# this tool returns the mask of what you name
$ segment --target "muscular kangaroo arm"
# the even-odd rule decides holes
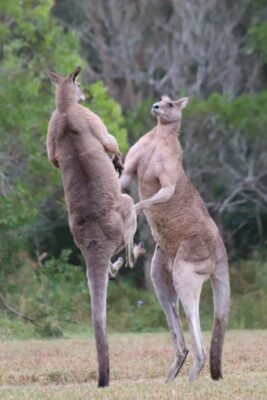
[[[130,174],[128,174],[124,172],[123,173],[120,178],[121,189],[123,190],[124,189],[129,185],[132,179],[132,175]]]
[[[121,158],[121,153],[118,146],[117,140],[111,135],[106,131],[106,137],[104,138],[103,145],[106,151],[107,152],[113,154],[118,157]]]
[[[136,212],[139,212],[152,206],[158,204],[166,202],[171,199],[175,191],[176,183],[177,179],[177,175],[175,171],[171,171],[165,170],[160,174],[159,179],[161,186],[161,188],[155,195],[136,204]]]
[[[47,141],[47,153],[49,161],[52,163],[55,168],[59,168],[59,164],[57,159],[56,158],[56,148],[55,141],[51,132],[49,128],[48,130]]]
[[[98,116],[92,113],[84,108],[82,109],[85,110],[84,115],[89,126],[90,130],[92,133],[99,141],[103,146],[106,152],[112,154],[116,155],[120,160],[121,156],[121,153],[119,149],[117,141],[114,136],[108,133],[106,126]]]
[[[100,126],[96,128],[91,129],[93,133],[97,138],[103,146],[106,152],[112,154],[113,154],[118,157],[121,158],[121,153],[118,146],[117,140],[110,134],[108,132],[106,128],[103,123],[103,126]]]
[[[175,189],[175,185],[172,185],[162,188],[152,197],[143,201],[142,200],[143,208],[148,208],[153,205],[156,204],[167,202],[173,196]]]
[[[120,179],[121,188],[124,189],[129,185],[133,177],[136,173],[140,154],[136,145],[134,145],[129,151],[126,157],[124,164],[124,169]]]

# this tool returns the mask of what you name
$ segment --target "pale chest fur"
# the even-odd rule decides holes
[[[137,174],[139,181],[139,194],[141,200],[151,197],[160,190],[160,182],[158,177],[163,169],[165,168],[166,164],[171,165],[172,170],[177,170],[181,162],[182,154],[182,150],[179,142],[176,137],[170,138],[160,137],[160,138],[155,135],[150,134],[142,144],[142,151],[138,165]]]
[[[159,172],[164,168],[164,164],[168,163],[169,171],[176,171],[177,178],[175,192],[169,201],[154,205],[144,211],[149,223],[155,241],[170,255],[175,256],[180,244],[190,239],[196,248],[195,257],[202,259],[209,255],[211,249],[209,245],[217,235],[217,230],[207,211],[205,206],[197,191],[192,185],[186,176],[182,164],[182,152],[180,144],[177,139],[166,142],[159,141],[150,143],[149,150],[144,151],[138,166],[139,190],[141,200],[147,199],[155,195],[161,188],[159,177]]]

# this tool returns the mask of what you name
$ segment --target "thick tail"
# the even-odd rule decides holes
[[[91,249],[91,251],[85,255],[86,261],[88,284],[90,291],[91,301],[92,319],[96,343],[99,373],[98,384],[99,387],[104,387],[109,385],[109,355],[106,331],[106,308],[107,286],[108,282],[109,260],[106,256],[103,256],[102,249],[98,249],[97,243],[95,249]]]
[[[213,293],[214,303],[214,319],[211,343],[210,352],[210,369],[211,379],[218,380],[222,378],[222,352],[225,333],[226,328],[228,319],[230,300],[230,288],[228,266],[227,260],[223,263],[219,263],[216,267],[215,273],[211,276]]]

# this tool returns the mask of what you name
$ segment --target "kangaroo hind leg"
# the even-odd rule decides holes
[[[197,269],[194,263],[187,262],[182,260],[176,259],[174,264],[173,277],[176,290],[183,307],[188,322],[192,343],[194,362],[189,374],[189,380],[193,381],[197,379],[204,365],[206,357],[202,338],[199,314],[199,304],[202,285],[208,276],[204,274],[195,272]]]
[[[174,360],[170,368],[166,381],[169,382],[173,381],[182,367],[188,354],[182,329],[177,307],[178,299],[173,283],[172,273],[167,270],[167,257],[157,244],[153,257],[151,269],[151,277],[158,298],[166,317],[171,334],[175,353]]]

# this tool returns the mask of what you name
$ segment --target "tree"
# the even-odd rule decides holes
[[[47,295],[46,300],[40,295],[45,286],[52,291],[50,297],[56,296],[53,284],[56,274],[56,267],[66,270],[61,281],[68,279],[67,262],[71,257],[70,250],[66,253],[64,249],[75,249],[68,227],[62,187],[59,172],[51,167],[46,154],[46,141],[47,125],[54,106],[54,88],[47,77],[46,70],[54,70],[65,75],[76,66],[84,64],[78,53],[79,44],[74,34],[58,25],[50,12],[53,0],[20,2],[19,0],[1,6],[0,91],[1,112],[0,117],[0,135],[1,139],[0,156],[0,288],[2,303],[22,316],[24,312],[33,313],[33,296],[36,307],[34,313],[47,319],[51,305]],[[116,136],[123,151],[127,148],[126,134],[120,107],[115,101],[109,98],[106,88],[100,81],[87,88],[91,107],[101,114],[102,118],[108,122],[110,132]],[[73,270],[72,275],[73,284],[82,277]],[[81,263],[77,251],[72,259],[77,263]],[[54,268],[54,280],[49,281],[49,270],[52,277]]]
[[[264,229],[266,216],[266,139],[265,129],[266,121],[265,92],[260,92],[267,85],[266,67],[266,3],[262,1],[240,0],[236,2],[213,0],[193,0],[182,2],[177,0],[157,1],[138,0],[125,3],[120,0],[94,2],[90,0],[83,0],[75,4],[73,17],[67,12],[72,4],[71,0],[56,1],[53,12],[65,26],[71,26],[79,35],[83,53],[88,61],[87,80],[103,78],[112,96],[119,100],[125,111],[129,142],[133,143],[152,126],[153,122],[148,116],[152,102],[165,92],[175,98],[182,92],[194,96],[195,100],[186,113],[183,129],[186,134],[183,138],[185,148],[184,157],[188,172],[206,200],[210,210],[225,231],[225,237],[232,255],[246,254],[257,244],[264,243],[267,234]]]
[[[49,196],[59,182],[58,174],[52,171],[47,161],[45,143],[48,119],[53,106],[53,96],[46,74],[46,70],[53,69],[63,72],[70,69],[76,64],[82,62],[76,51],[78,46],[74,35],[58,26],[50,15],[51,0],[22,2],[16,1],[3,4],[1,15],[1,44],[0,87],[1,115],[0,132],[1,138],[0,161],[0,189],[1,193],[0,204],[0,237],[1,243],[0,258],[1,272],[10,270],[10,262],[15,269],[17,264],[12,262],[12,258],[16,257],[25,247],[31,225],[34,220],[45,197]],[[34,251],[38,252],[38,245]]]
[[[62,23],[73,28],[80,36],[83,53],[88,61],[87,74],[89,80],[103,79],[109,88],[111,95],[121,102],[124,109],[135,109],[140,101],[149,96],[157,96],[167,92],[170,96],[176,96],[179,91],[204,99],[213,92],[227,93],[234,97],[246,92],[252,93],[260,88],[264,77],[263,66],[259,55],[248,48],[248,28],[263,7],[262,3],[245,0],[234,2],[215,0],[192,0],[188,1],[168,0],[163,2],[159,0],[154,1],[140,0],[125,2],[121,0],[105,1],[82,0],[74,4],[71,0],[56,1],[53,11]],[[67,10],[74,8],[73,19]]]
[[[217,94],[212,94],[206,102],[194,101],[188,109],[183,128],[184,155],[187,172],[193,181],[201,191],[212,214],[223,231],[230,255],[235,257],[246,256],[257,246],[263,245],[267,235],[266,227],[267,213],[267,142],[266,138],[267,108],[267,92],[264,91],[256,95],[244,95],[232,100],[225,96]]]

